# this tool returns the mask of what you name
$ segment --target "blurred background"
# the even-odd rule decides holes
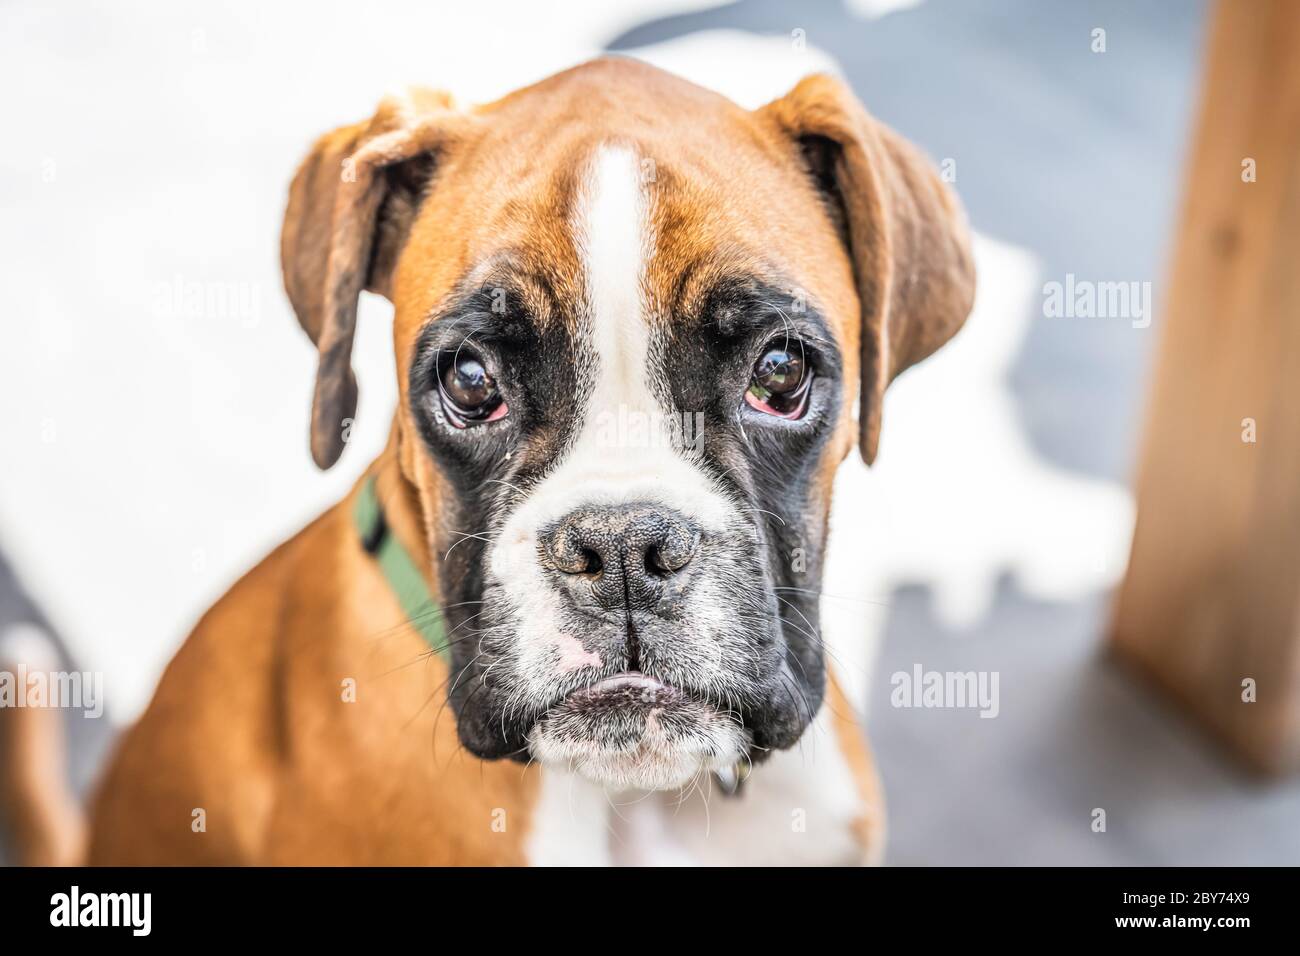
[[[826,586],[831,616],[862,634],[854,686],[889,794],[891,864],[1300,864],[1300,784],[1254,778],[1103,651],[1134,528],[1134,479],[1202,70],[1208,11],[1203,3],[898,0],[590,3],[128,3],[81,7],[10,1],[0,7],[0,77],[7,145],[0,153],[0,281],[7,306],[0,363],[0,628],[33,621],[55,636],[70,668],[104,674],[108,711],[100,721],[70,717],[74,782],[86,793],[117,731],[141,711],[161,670],[199,615],[247,568],[344,493],[385,440],[395,395],[388,303],[365,297],[354,360],[363,388],[352,442],[338,468],[321,475],[307,455],[307,419],[316,358],[281,292],[278,235],[289,178],[315,135],[368,115],[385,92],[412,84],[446,88],[467,102],[488,100],[604,51],[640,57],[757,107],[818,69],[844,75],[871,112],[926,149],[954,183],[975,227],[980,288],[974,317],[952,346],[899,381],[888,399],[879,466],[855,478],[851,528],[878,541],[870,565]],[[999,674],[999,712],[893,707],[890,676],[915,669]],[[1071,278],[1150,285],[1145,315],[1063,318],[1045,306],[1047,285]]]

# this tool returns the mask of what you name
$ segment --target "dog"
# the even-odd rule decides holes
[[[94,864],[853,864],[879,862],[884,847],[884,799],[868,746],[817,624],[834,475],[855,448],[868,465],[879,447],[885,386],[954,335],[970,311],[975,286],[968,227],[955,195],[913,147],[868,114],[841,80],[817,74],[756,112],[635,60],[601,58],[485,105],[462,110],[444,93],[420,90],[384,100],[370,119],[319,138],[292,181],[282,236],[284,284],[301,326],[320,351],[309,438],[314,462],[329,469],[343,454],[358,395],[349,357],[362,290],[391,299],[399,397],[386,448],[345,499],[269,555],[208,611],[167,669],[146,712],[121,743],[95,799],[87,857]],[[836,546],[870,546],[870,528],[834,528]]]

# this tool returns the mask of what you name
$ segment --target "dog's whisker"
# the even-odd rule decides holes
[[[407,669],[416,664],[438,658],[440,653],[432,648],[422,652],[413,659],[404,662],[372,676],[372,679],[378,680]],[[448,642],[447,647],[453,646],[463,641],[474,639],[472,635],[453,641]]]
[[[526,497],[526,493],[516,485],[503,479],[493,478],[488,478],[487,483],[496,483],[504,485],[513,490],[522,497]]]
[[[759,508],[739,508],[740,511],[766,514],[778,520],[782,525],[786,524],[785,519],[773,512]]]
[[[448,605],[440,606],[432,602],[425,602],[432,605],[428,610],[409,615],[405,621],[396,625],[367,635],[367,640],[377,641],[389,636],[409,630],[412,624],[425,624],[444,616],[448,609],[453,608],[483,604],[483,601],[466,601]]]
[[[784,591],[797,592],[834,600],[865,604],[885,608],[893,607],[889,601],[875,601],[868,599],[832,594],[824,591],[790,586],[775,586],[773,591]]]
[[[448,560],[451,553],[455,548],[467,540],[477,540],[491,544],[491,539],[480,533],[463,533],[459,539],[451,545],[443,556],[442,561]]]

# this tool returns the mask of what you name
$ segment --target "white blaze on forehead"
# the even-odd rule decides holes
[[[646,268],[655,251],[650,202],[643,178],[640,157],[628,147],[606,145],[591,155],[570,226],[582,263],[586,313],[574,324],[586,347],[575,350],[579,361],[595,361],[579,371],[579,393],[571,399],[581,410],[574,434],[549,473],[510,515],[489,551],[489,576],[499,582],[510,582],[509,596],[516,609],[517,672],[541,693],[547,674],[556,664],[561,602],[539,565],[538,534],[577,508],[615,507],[627,502],[647,502],[677,511],[707,532],[732,527],[737,519],[734,507],[700,468],[665,438],[670,415],[679,411],[662,407],[652,386],[652,321],[646,295]],[[726,602],[703,586],[693,615],[701,636],[723,626]],[[701,657],[709,656],[709,640],[700,637]]]
[[[646,267],[654,252],[655,240],[640,156],[626,146],[604,145],[591,155],[570,226],[582,263],[586,313],[576,325],[595,357],[594,368],[579,370],[583,393],[573,398],[583,408],[576,435],[553,470],[509,520],[494,559],[494,568],[513,543],[534,540],[537,529],[579,507],[615,506],[630,501],[654,502],[677,510],[706,528],[722,528],[735,517],[730,503],[715,490],[707,476],[667,440],[670,417],[694,411],[663,408],[652,386],[651,321],[646,294]]]
[[[644,266],[653,250],[648,211],[637,158],[628,148],[606,147],[599,150],[592,161],[574,229],[584,264],[592,343],[599,358],[600,370],[592,405],[597,410],[620,403],[635,405],[648,401],[649,328],[643,306]]]

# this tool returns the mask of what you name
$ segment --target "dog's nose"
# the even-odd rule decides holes
[[[654,610],[670,591],[679,589],[689,572],[689,565],[700,543],[700,530],[681,514],[653,504],[634,503],[611,508],[583,508],[570,513],[542,536],[542,548],[547,563],[562,574],[563,583],[581,604],[590,601],[606,609]]]

